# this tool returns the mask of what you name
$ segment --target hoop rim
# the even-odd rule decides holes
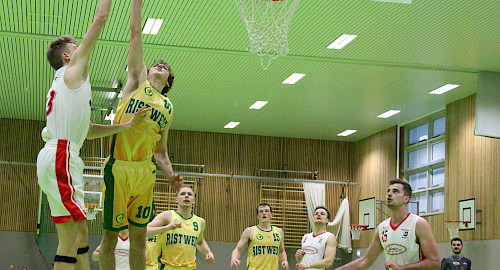
[[[100,207],[100,204],[86,203],[85,202],[85,207],[88,209],[96,209]]]
[[[368,225],[353,224],[348,225],[351,227],[359,228],[363,228],[365,231],[368,227]]]
[[[450,223],[458,223],[462,222],[466,224],[471,222],[467,221],[461,221],[457,220],[459,221],[455,220],[447,220],[443,222]]]

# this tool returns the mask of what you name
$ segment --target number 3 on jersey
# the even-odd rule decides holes
[[[53,108],[53,103],[56,95],[56,91],[55,90],[51,90],[48,95],[47,97],[46,110],[46,116],[47,116],[52,112]]]

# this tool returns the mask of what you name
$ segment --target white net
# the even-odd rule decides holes
[[[367,228],[367,226],[361,225],[350,225],[349,224],[352,237],[353,240],[359,240],[360,238],[361,231]]]
[[[96,218],[96,213],[97,215],[99,205],[97,204],[85,204],[85,211],[87,215],[87,220],[95,220]]]
[[[459,221],[445,221],[446,223],[447,228],[449,233],[450,239],[457,238],[459,237],[459,231],[461,222]]]
[[[271,60],[281,55],[285,55],[289,53],[288,42],[288,30],[292,20],[293,15],[298,6],[300,0],[236,0],[249,37],[249,52],[257,54],[260,58],[262,67],[266,69],[270,66]]]

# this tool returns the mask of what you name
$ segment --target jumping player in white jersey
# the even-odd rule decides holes
[[[364,269],[371,266],[381,252],[384,251],[386,260],[385,263],[385,269],[399,270],[422,269],[439,269],[440,265],[440,258],[439,251],[430,226],[426,220],[407,211],[407,205],[411,198],[412,188],[406,181],[399,179],[392,179],[387,192],[387,205],[390,211],[390,218],[380,223],[375,232],[373,239],[364,256],[352,262],[337,269],[342,270],[351,269]]]
[[[315,208],[314,217],[314,228],[313,232],[304,235],[302,239],[302,248],[297,250],[295,255],[297,263],[295,267],[301,270],[308,269],[325,269],[331,267],[335,258],[336,250],[336,236],[326,230],[326,227],[331,216],[329,211],[324,206],[319,206]]]
[[[42,191],[46,193],[51,210],[52,218],[56,226],[59,242],[54,265],[54,270],[67,269],[89,269],[88,244],[88,230],[85,222],[86,214],[84,210],[83,191],[83,171],[84,165],[79,156],[79,151],[85,138],[90,139],[108,136],[128,129],[139,123],[146,115],[147,109],[138,112],[129,123],[111,126],[90,124],[91,87],[88,79],[90,57],[109,15],[112,0],[101,0],[98,6],[92,23],[84,37],[80,46],[72,36],[62,36],[51,42],[47,51],[47,57],[50,64],[56,71],[52,85],[47,96],[46,111],[47,124],[42,133],[42,137],[46,144],[37,157],[37,170],[38,182]]]

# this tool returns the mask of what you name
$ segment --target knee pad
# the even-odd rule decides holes
[[[54,259],[55,262],[61,262],[74,264],[77,263],[77,259],[75,257],[71,257],[59,255],[56,255]]]
[[[88,252],[89,248],[89,246],[85,246],[87,247],[79,248],[78,247],[77,254],[84,254]]]

